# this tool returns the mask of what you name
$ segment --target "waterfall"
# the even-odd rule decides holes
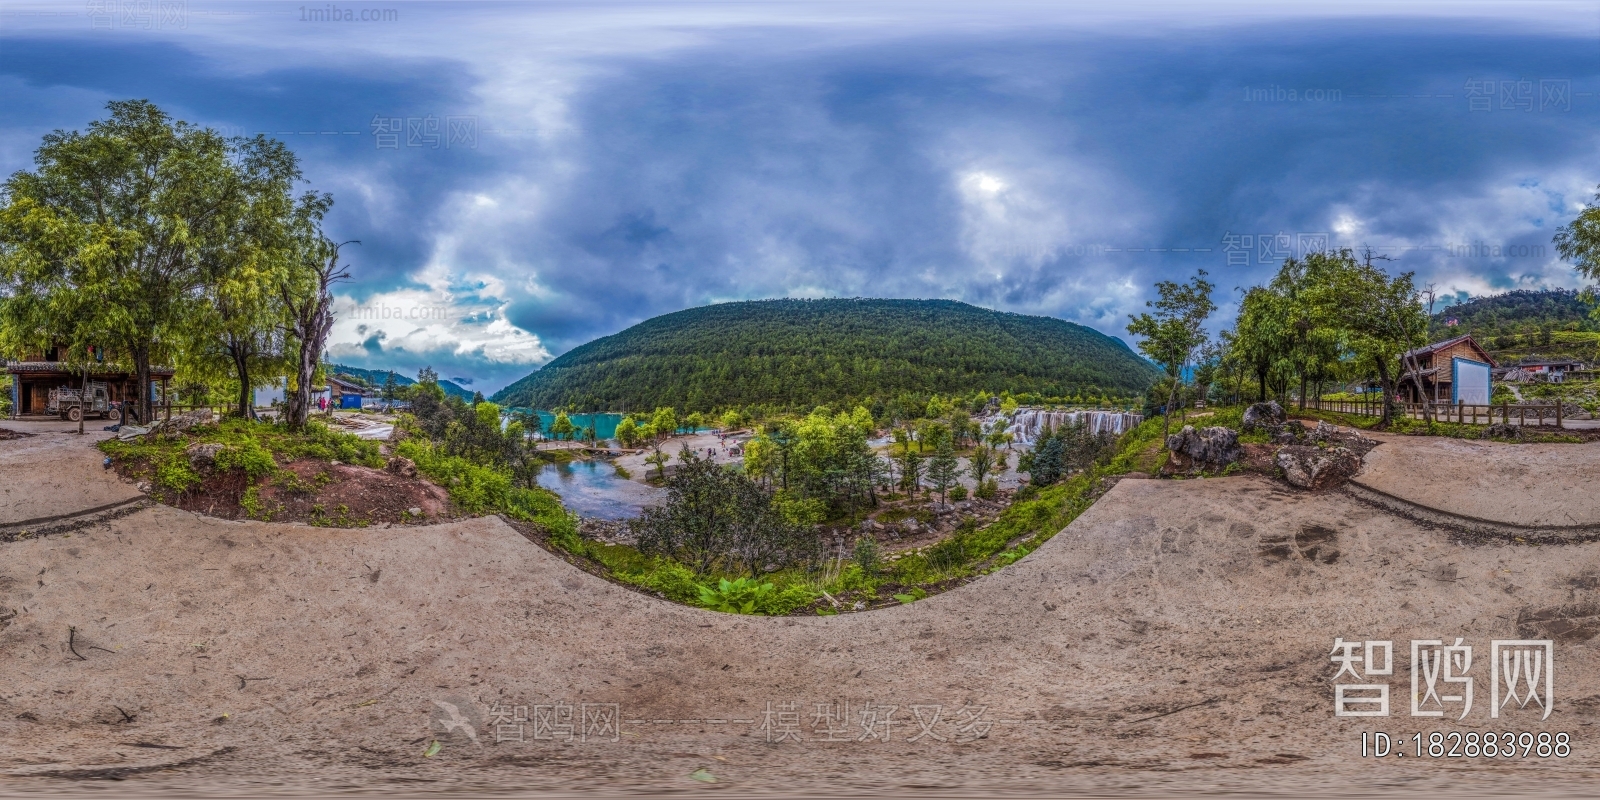
[[[1052,411],[1023,408],[1013,413],[1009,420],[1000,415],[983,421],[983,429],[987,432],[1002,424],[1005,432],[1012,434],[1015,442],[1030,447],[1044,431],[1074,425],[1082,420],[1091,434],[1106,432],[1117,435],[1139,425],[1143,420],[1143,415],[1117,411]]]

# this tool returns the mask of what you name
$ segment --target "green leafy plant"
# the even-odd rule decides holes
[[[758,614],[763,613],[757,608],[771,595],[775,588],[773,583],[759,583],[745,576],[734,580],[720,579],[715,587],[700,585],[698,589],[698,602],[702,607],[727,613],[746,614]]]

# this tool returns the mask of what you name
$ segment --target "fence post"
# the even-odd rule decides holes
[[[1556,426],[1560,428],[1564,427],[1563,422],[1563,404],[1559,396],[1556,402]]]

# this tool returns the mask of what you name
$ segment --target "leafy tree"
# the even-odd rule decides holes
[[[1336,252],[1312,254],[1308,260],[1316,260],[1322,276],[1315,287],[1313,300],[1328,309],[1338,309],[1327,318],[1338,320],[1352,351],[1378,373],[1384,396],[1381,424],[1388,425],[1393,419],[1393,405],[1398,381],[1392,366],[1402,360],[1402,354],[1423,343],[1428,323],[1411,272],[1392,277],[1374,264],[1371,254],[1359,262],[1349,249]],[[1422,391],[1416,360],[1409,359],[1404,366],[1411,372],[1418,392]]]
[[[632,416],[628,416],[619,422],[615,432],[615,437],[624,448],[632,449],[640,440],[640,434],[638,425]]]
[[[864,575],[871,577],[876,577],[882,567],[882,560],[881,551],[877,542],[873,537],[864,535],[857,538],[853,548],[853,559]]]
[[[1205,280],[1206,271],[1200,269],[1195,278],[1185,285],[1165,280],[1157,283],[1158,299],[1146,303],[1156,312],[1130,316],[1129,333],[1142,338],[1138,349],[1162,366],[1173,383],[1163,422],[1164,435],[1169,430],[1172,400],[1176,398],[1177,383],[1194,353],[1208,339],[1201,326],[1215,309],[1211,296],[1214,285]]]
[[[657,447],[653,452],[644,459],[646,463],[656,467],[658,479],[665,479],[664,468],[672,458]]]
[[[730,409],[723,414],[720,420],[721,429],[731,432],[742,427],[743,421],[742,415],[736,410]]]
[[[87,133],[59,131],[46,135],[35,155],[36,172],[17,172],[6,181],[0,211],[0,283],[9,284],[13,296],[6,302],[8,326],[26,325],[31,315],[46,310],[76,312],[83,328],[93,329],[101,347],[116,346],[131,364],[139,387],[149,387],[153,359],[175,357],[197,319],[204,318],[205,289],[236,270],[268,267],[282,246],[281,232],[292,205],[284,198],[299,173],[293,155],[280,143],[261,137],[228,141],[213,131],[175,120],[147,100],[109,102],[109,118],[92,122]],[[134,406],[141,420],[151,419],[150,393],[141,388]],[[61,295],[74,294],[86,302],[82,308],[66,308]]]
[[[900,461],[901,483],[911,497],[915,497],[922,480],[924,464],[923,457],[919,451],[914,451],[907,447],[901,457]]]
[[[400,387],[396,381],[396,375],[393,371],[389,371],[386,375],[385,380],[381,389],[381,397],[387,402],[391,404],[398,400],[401,394]]]
[[[1059,436],[1049,435],[1040,438],[1031,452],[1031,458],[1027,470],[1030,474],[1030,482],[1036,486],[1045,486],[1058,482],[1064,474],[1065,466],[1064,442]]]
[[[652,415],[652,425],[658,437],[670,437],[676,434],[680,426],[674,407],[658,407]]]
[[[664,504],[646,508],[641,516],[628,523],[642,553],[679,558],[704,575],[716,568],[755,575],[769,567],[779,568],[814,564],[820,557],[820,541],[809,531],[786,520],[774,505],[772,495],[751,479],[697,456],[686,448],[679,457],[682,464],[667,482],[668,498]]]
[[[1583,209],[1574,220],[1559,229],[1552,240],[1556,250],[1563,260],[1572,262],[1575,271],[1583,278],[1600,281],[1600,192],[1596,193],[1594,200]]]
[[[995,463],[994,450],[986,445],[980,443],[973,451],[969,459],[968,470],[976,483],[981,486],[988,475],[993,471]]]
[[[569,439],[576,433],[577,428],[564,410],[557,413],[550,427],[550,434],[558,440]]]

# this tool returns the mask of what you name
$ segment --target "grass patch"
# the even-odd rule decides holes
[[[133,473],[148,478],[159,492],[182,494],[200,483],[202,477],[190,466],[186,449],[197,442],[223,445],[216,458],[218,469],[225,472],[238,470],[251,482],[282,475],[279,463],[306,458],[343,462],[378,468],[384,466],[378,443],[335,430],[316,420],[309,421],[302,433],[292,433],[282,424],[228,418],[216,425],[198,427],[181,436],[146,436],[126,441],[111,438],[98,444],[102,452],[130,468]]]
[[[548,532],[554,544],[582,556],[586,544],[578,537],[576,516],[566,511],[555,494],[542,488],[516,487],[509,472],[478,464],[461,457],[444,455],[436,446],[414,437],[398,443],[394,452],[413,461],[419,472],[446,489],[456,506],[472,514],[499,513],[521,521],[538,525]]]

